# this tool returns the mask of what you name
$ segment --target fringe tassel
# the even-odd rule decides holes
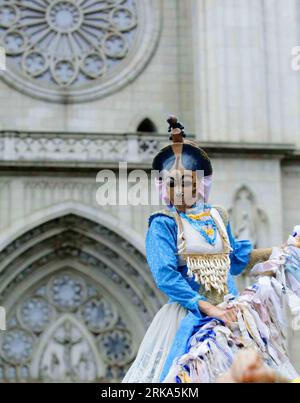
[[[228,254],[222,254],[218,255],[192,256],[186,256],[186,260],[188,269],[188,276],[191,277],[195,276],[196,281],[204,287],[206,292],[211,292],[213,289],[217,291],[219,295],[225,294],[227,289],[227,283],[228,273],[230,269],[230,259]]]

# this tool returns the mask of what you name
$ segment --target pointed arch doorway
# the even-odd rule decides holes
[[[14,382],[92,382],[117,381],[121,379],[134,358],[141,340],[151,320],[161,305],[161,297],[154,285],[147,267],[144,255],[131,243],[116,232],[100,223],[73,213],[54,218],[31,229],[19,236],[7,245],[0,253],[0,304],[7,309],[7,331],[1,334],[0,345],[0,380]]]

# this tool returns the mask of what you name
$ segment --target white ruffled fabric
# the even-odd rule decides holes
[[[236,352],[243,348],[250,348],[259,351],[267,364],[281,375],[289,380],[295,380],[298,376],[288,357],[288,328],[295,320],[300,318],[300,249],[295,247],[294,239],[289,239],[287,246],[280,248],[275,248],[269,261],[254,266],[253,273],[258,277],[255,285],[247,289],[238,297],[233,300],[229,298],[220,306],[226,307],[230,304],[236,307],[238,315],[238,323],[232,328],[224,327],[218,320],[213,320],[201,329],[191,340],[191,347],[188,353],[176,359],[165,381],[167,383],[212,383],[231,367]],[[215,336],[211,336],[213,330]]]
[[[171,303],[163,306],[159,311],[153,320],[147,332],[139,349],[138,355],[123,380],[123,383],[159,383],[162,370],[176,334],[179,328],[181,320],[187,315],[187,310],[177,303]]]

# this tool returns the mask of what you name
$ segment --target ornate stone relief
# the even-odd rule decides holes
[[[86,382],[108,380],[120,380],[135,356],[138,343],[134,322],[146,328],[160,305],[155,289],[147,278],[147,270],[144,256],[117,234],[99,224],[74,215],[68,215],[46,223],[28,232],[9,245],[0,255],[1,286],[0,295],[3,306],[19,290],[15,303],[10,302],[11,307],[8,312],[8,330],[0,336],[0,379],[10,381],[31,380],[69,382]],[[39,275],[52,267],[59,266],[60,262],[68,262],[68,267],[57,270],[41,279]],[[120,304],[117,299],[121,295],[129,304]],[[130,315],[128,310],[131,305],[138,314]],[[82,272],[72,267],[72,263],[82,266]],[[107,280],[114,286],[107,288]]]
[[[54,101],[63,101],[67,98],[69,102],[81,101],[105,95],[125,85],[128,80],[126,76],[130,74],[130,81],[142,70],[152,55],[158,41],[160,21],[159,5],[157,1],[140,0],[3,0],[0,3],[0,42],[6,49],[8,68],[3,78],[21,90],[35,96]]]
[[[61,272],[51,277],[37,286],[34,291],[27,292],[11,313],[8,319],[9,327],[7,332],[2,334],[0,348],[2,360],[0,374],[0,379],[11,381],[29,380],[69,382],[107,380],[118,380],[120,375],[124,372],[131,361],[136,350],[133,336],[121,319],[121,314],[112,301],[103,296],[99,290],[85,277],[80,277],[71,271]],[[63,299],[56,297],[63,294]]]
[[[230,211],[232,227],[233,227],[235,238],[242,240],[251,240],[255,248],[267,245],[268,224],[268,220],[264,211],[259,208],[252,192],[249,188],[243,185],[236,193],[234,200],[233,208]]]
[[[107,162],[116,166],[121,162],[150,164],[154,156],[167,142],[164,137],[151,137],[141,134],[137,135],[119,134],[76,134],[70,133],[66,134],[46,133],[25,133],[5,132],[1,135],[0,144],[0,160],[21,162],[28,161],[36,162],[47,165],[48,162],[58,162],[64,165],[75,163],[88,164],[103,163]]]

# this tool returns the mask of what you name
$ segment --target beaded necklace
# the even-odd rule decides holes
[[[216,242],[217,236],[217,228],[216,224],[214,220],[211,216],[210,209],[211,211],[211,206],[207,205],[204,205],[203,212],[196,214],[190,214],[179,212],[180,216],[190,223],[190,224],[196,231],[200,233],[203,238],[211,245],[214,246]]]
[[[219,233],[223,242],[223,251],[217,253],[207,254],[187,252],[186,240],[184,234],[184,229],[182,221],[182,213],[175,210],[175,217],[179,231],[178,248],[178,254],[184,258],[188,269],[188,277],[195,277],[195,281],[200,284],[208,301],[216,305],[222,302],[224,297],[228,292],[227,283],[228,275],[230,268],[230,257],[231,247],[227,236],[218,221],[217,217],[214,218],[214,222],[216,226],[216,233]],[[199,217],[206,217],[207,210],[199,214]],[[213,219],[213,209],[210,209],[211,218]],[[191,220],[194,220],[190,217]]]

